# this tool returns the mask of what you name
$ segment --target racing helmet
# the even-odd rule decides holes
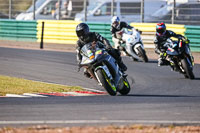
[[[87,36],[89,32],[89,26],[85,23],[81,23],[77,25],[76,29],[76,33],[79,39],[80,38],[82,41],[86,36],[87,38]]]
[[[116,28],[119,28],[120,20],[118,16],[113,16],[112,20],[110,21],[112,22],[111,25]]]
[[[156,26],[156,34],[159,36],[163,36],[166,32],[166,25],[163,23],[158,23]]]

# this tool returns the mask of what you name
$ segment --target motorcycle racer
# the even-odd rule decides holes
[[[172,62],[173,64],[173,61],[168,62],[170,61],[167,61],[166,58],[166,51],[168,47],[163,45],[165,44],[165,43],[167,39],[173,37],[184,40],[186,41],[185,37],[179,34],[177,34],[170,30],[166,30],[166,25],[163,23],[158,23],[156,26],[156,36],[154,40],[155,48],[155,53],[159,54],[158,65],[158,66],[169,65],[170,62]]]
[[[122,36],[118,36],[116,33],[120,31],[124,28],[131,29],[135,28],[129,25],[125,22],[124,21],[120,21],[119,17],[118,16],[114,16],[111,21],[111,28],[110,30],[112,35],[112,39],[114,43],[116,49],[119,48],[122,40]]]
[[[127,68],[125,64],[124,64],[120,55],[120,51],[116,49],[112,48],[112,47],[107,39],[101,36],[99,33],[95,32],[90,32],[89,30],[89,26],[85,23],[81,23],[77,25],[76,29],[76,33],[78,37],[79,40],[78,40],[76,45],[77,59],[79,65],[82,59],[82,55],[80,53],[81,48],[86,44],[90,42],[96,42],[98,41],[105,45],[105,47],[108,52],[111,56],[113,56],[117,62],[119,66],[123,72],[127,70]],[[86,77],[90,77],[90,75],[87,71],[87,70],[84,69],[84,74]]]

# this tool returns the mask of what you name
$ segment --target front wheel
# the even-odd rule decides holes
[[[144,49],[140,47],[138,47],[139,55],[143,58],[141,59],[145,62],[148,62],[148,58]]]
[[[117,93],[116,87],[113,85],[112,84],[110,80],[107,76],[104,70],[102,69],[98,69],[96,72],[98,77],[97,77],[100,81],[102,85],[111,96],[115,96]]]
[[[124,78],[124,82],[123,80],[124,85],[123,89],[122,89],[118,92],[122,95],[126,95],[130,92],[130,88],[131,89],[128,81],[127,78]]]
[[[182,59],[181,62],[183,67],[185,71],[185,77],[187,78],[194,79],[195,77],[193,73],[192,68],[187,59]]]

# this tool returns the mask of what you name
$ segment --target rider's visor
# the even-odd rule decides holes
[[[113,26],[116,27],[119,25],[119,22],[115,21],[114,23],[113,21]]]
[[[84,30],[79,30],[81,31],[76,31],[78,37],[84,36],[85,34]]]
[[[157,29],[157,32],[161,34],[162,34],[166,31],[165,30],[164,28],[159,28],[161,29]]]

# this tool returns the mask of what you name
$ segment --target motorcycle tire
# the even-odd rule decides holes
[[[189,64],[187,60],[188,59],[182,59],[181,62],[183,67],[185,71],[185,78],[194,79],[195,77],[193,73],[192,69]]]
[[[117,93],[116,87],[115,89],[113,89],[111,84],[108,78],[103,69],[99,69],[96,71],[98,78],[102,84],[102,85],[111,96],[115,96]]]
[[[138,47],[138,50],[141,56],[143,61],[146,62],[148,62],[148,58],[146,54],[145,50],[140,47]]]
[[[124,86],[122,90],[119,90],[119,93],[122,95],[126,95],[130,92],[130,88],[131,89],[128,81],[125,77],[124,82]]]

